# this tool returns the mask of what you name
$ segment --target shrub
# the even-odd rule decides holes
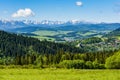
[[[93,65],[91,61],[88,61],[84,64],[86,65],[86,69],[93,69]]]
[[[99,67],[99,69],[105,69],[105,64],[100,64]]]
[[[99,69],[99,63],[95,61],[93,63],[93,68],[95,69]]]
[[[72,68],[77,69],[84,69],[85,67],[85,62],[82,60],[65,60],[61,62],[60,65],[64,68],[68,68],[68,69]]]
[[[96,69],[105,69],[105,68],[104,64],[100,64],[97,59],[93,62],[93,68]]]

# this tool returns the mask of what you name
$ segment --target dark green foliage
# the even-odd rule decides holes
[[[102,39],[97,37],[91,37],[93,38],[88,38],[82,41],[81,43],[85,44],[89,44],[102,42]]]
[[[46,53],[49,54],[53,54],[57,53],[58,50],[63,49],[65,51],[77,53],[81,52],[81,50],[77,48],[63,44],[56,43],[52,42],[44,41],[40,41],[37,39],[29,37],[25,37],[21,35],[11,34],[7,33],[3,31],[0,31],[0,49],[2,52],[2,54],[0,56],[15,56],[13,57],[18,56],[23,56],[28,53],[30,52],[31,54],[30,50],[32,49],[33,50],[32,52],[42,53],[42,54]],[[30,47],[31,45],[31,49]]]
[[[61,59],[62,54],[65,52],[81,53],[80,52],[82,51],[78,48],[74,47],[64,44],[57,43],[45,41],[40,41],[37,39],[33,38],[20,35],[12,34],[2,31],[0,31],[0,59],[1,57],[2,61],[0,61],[1,64],[9,64],[11,62],[9,58],[8,57],[12,58],[13,60],[14,58],[14,64],[19,65],[23,65],[34,64],[38,55],[45,54],[46,54],[43,60],[43,63],[47,65],[48,65],[49,61],[51,63],[55,62],[53,63],[59,63]],[[54,54],[52,55],[57,54],[55,57],[51,57],[47,55],[49,54]],[[51,62],[51,58],[57,59],[55,60]],[[4,60],[4,56],[6,60],[7,59],[6,61]],[[13,65],[13,62],[12,63]]]

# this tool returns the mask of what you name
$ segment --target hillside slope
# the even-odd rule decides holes
[[[2,31],[0,31],[0,54],[1,58],[3,56],[19,56],[34,52],[43,54],[54,54],[61,50],[68,52],[72,52],[76,53],[77,52],[81,52],[81,50],[77,48],[63,44],[56,43],[52,42],[44,41],[40,41],[37,39],[29,37],[26,37],[21,35],[13,34]]]
[[[119,37],[120,35],[120,28],[117,29],[111,32],[104,36],[109,37]]]

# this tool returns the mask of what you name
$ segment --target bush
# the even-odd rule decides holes
[[[82,60],[65,60],[61,62],[60,62],[59,66],[60,68],[64,68],[71,69],[71,68],[76,69],[105,69],[104,64],[99,64],[96,59],[94,62],[88,61],[86,62]]]
[[[60,65],[64,68],[68,68],[68,69],[72,68],[77,69],[84,69],[85,67],[85,62],[82,60],[65,60],[61,62]]]
[[[91,61],[88,61],[84,64],[86,65],[86,69],[93,69],[93,65]]]
[[[95,69],[99,69],[99,63],[96,61],[94,61],[93,64],[93,68]]]
[[[105,64],[100,64],[99,67],[99,69],[106,69],[105,66]]]
[[[100,64],[97,59],[93,62],[93,69],[105,69],[105,68],[104,64]]]

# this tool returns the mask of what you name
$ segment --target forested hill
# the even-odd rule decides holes
[[[42,54],[53,54],[57,53],[57,52],[62,50],[63,51],[77,53],[79,53],[83,51],[79,49],[68,45],[57,43],[45,41],[40,41],[37,39],[29,37],[27,37],[20,35],[9,33],[2,31],[0,31],[0,57],[5,56],[19,56],[27,54],[35,53]]]
[[[120,28],[117,29],[111,32],[104,36],[111,37],[120,36]]]

